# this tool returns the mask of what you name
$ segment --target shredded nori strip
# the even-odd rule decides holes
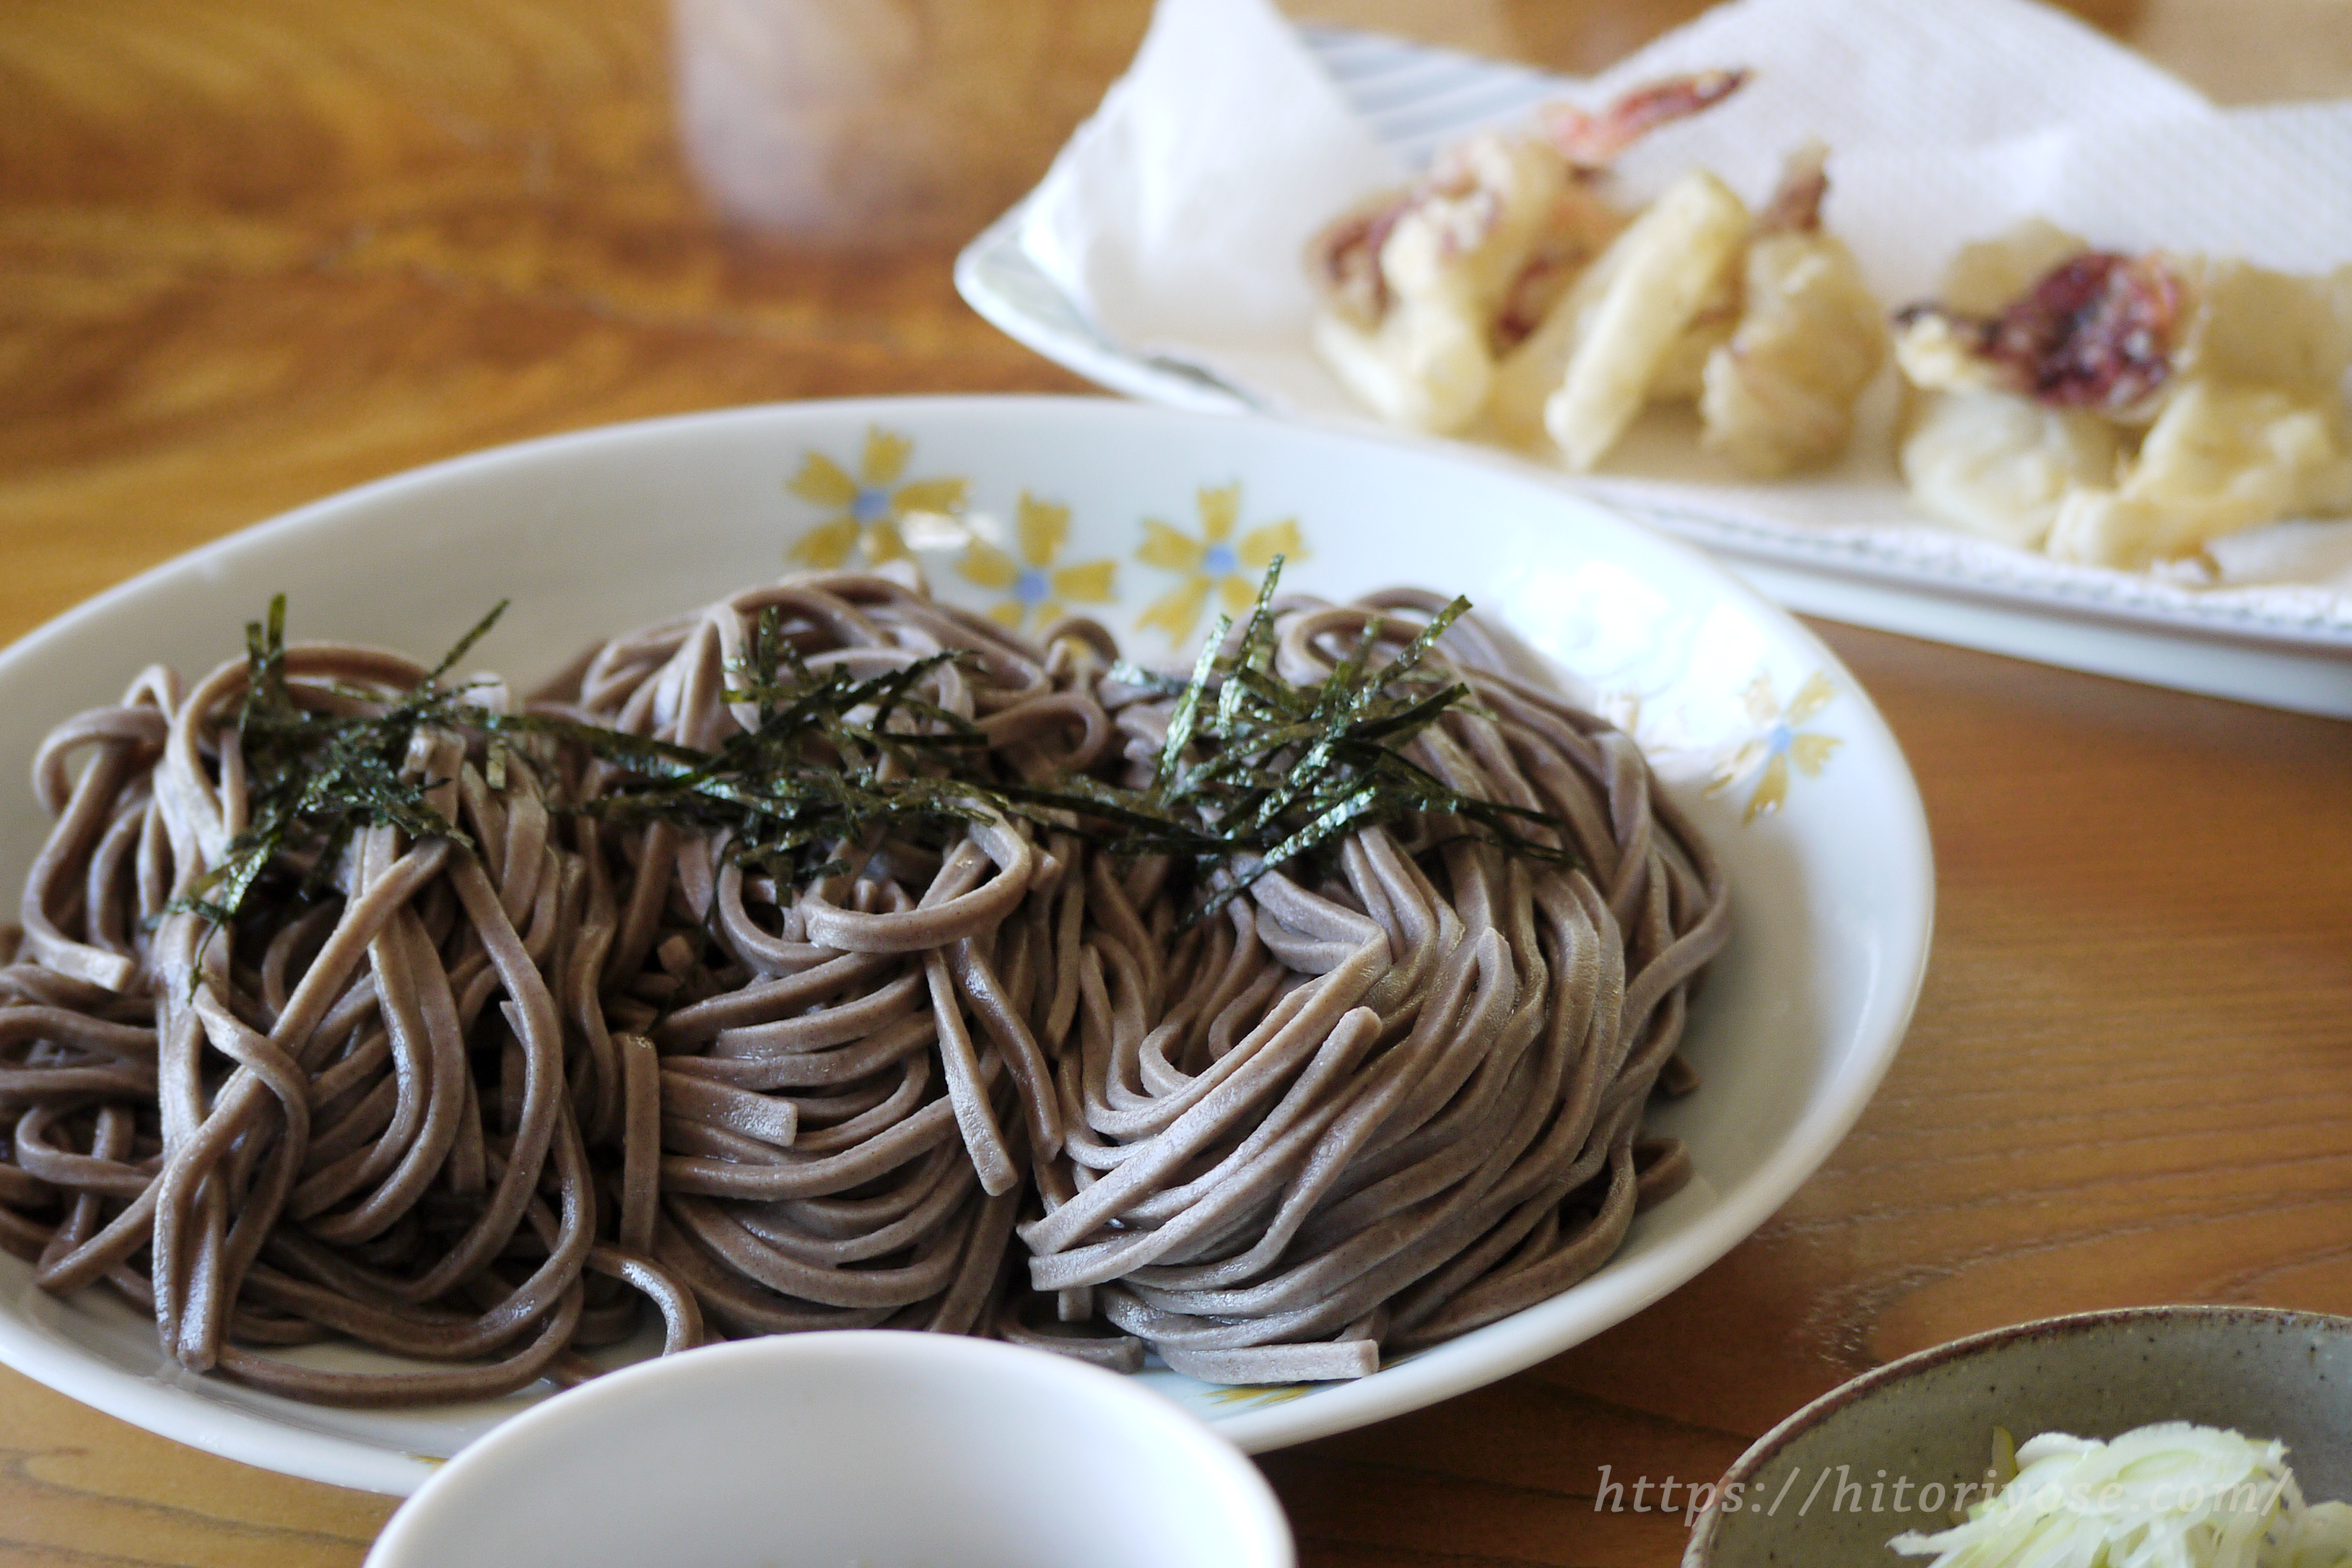
[[[1353,833],[1419,814],[1454,819],[1462,833],[1532,859],[1573,862],[1568,825],[1550,815],[1461,795],[1404,755],[1402,749],[1450,709],[1473,710],[1470,689],[1423,668],[1432,647],[1470,605],[1457,596],[1387,662],[1370,668],[1373,624],[1322,682],[1297,685],[1273,672],[1273,597],[1284,562],[1276,558],[1230,655],[1231,618],[1219,616],[1186,681],[1118,663],[1111,678],[1175,700],[1149,787],[1138,790],[1077,773],[1034,784],[984,775],[986,739],[977,726],[915,695],[926,677],[962,655],[943,651],[862,681],[839,666],[812,671],[768,609],[759,622],[726,698],[756,706],[758,720],[707,752],[562,719],[498,715],[467,705],[438,683],[506,609],[495,607],[413,689],[372,715],[325,715],[298,707],[285,686],[283,595],[247,632],[251,677],[236,727],[248,770],[251,821],[223,862],[178,903],[219,925],[234,918],[254,883],[283,854],[306,859],[305,890],[316,891],[357,828],[380,825],[468,842],[428,799],[439,781],[401,778],[411,739],[426,723],[492,735],[488,765],[503,773],[505,732],[547,733],[574,742],[625,776],[571,808],[624,821],[661,821],[727,834],[730,857],[792,882],[850,871],[840,852],[870,842],[877,828],[909,830],[936,840],[996,811],[1079,830],[1123,858],[1168,853],[1188,860],[1202,890],[1188,919],[1212,914],[1263,876]]]
[[[405,780],[403,768],[415,733],[427,725],[459,730],[480,727],[489,716],[463,706],[463,689],[444,689],[439,681],[491,629],[509,605],[502,600],[454,645],[417,685],[374,714],[338,715],[306,710],[293,700],[285,675],[286,598],[274,595],[265,620],[246,626],[249,676],[235,729],[246,772],[248,825],[231,840],[226,857],[164,910],[195,912],[217,928],[234,921],[257,880],[289,854],[305,862],[300,891],[313,896],[323,887],[354,833],[365,826],[394,826],[415,837],[445,836],[470,847],[470,839],[434,806],[429,794],[446,780]]]
[[[727,700],[757,705],[758,723],[730,735],[709,752],[583,725],[525,721],[580,742],[601,760],[636,775],[597,795],[583,809],[623,820],[656,820],[726,831],[733,858],[786,879],[837,875],[852,868],[820,852],[831,846],[861,841],[875,824],[939,830],[983,817],[991,791],[970,773],[969,758],[985,751],[986,738],[976,726],[912,694],[917,684],[959,655],[947,651],[912,661],[897,670],[859,681],[838,665],[813,673],[780,630],[772,606],[761,617]],[[902,714],[924,728],[892,728],[892,719]],[[869,707],[873,715],[861,724],[850,716]]]
[[[1428,652],[1470,604],[1458,596],[1428,622],[1404,648],[1375,670],[1369,668],[1373,625],[1321,682],[1298,686],[1273,673],[1273,596],[1284,562],[1277,556],[1265,576],[1255,605],[1230,657],[1222,652],[1231,631],[1231,619],[1220,615],[1183,688],[1128,664],[1113,668],[1116,679],[1177,698],[1150,788],[1130,805],[1129,826],[1116,847],[1129,853],[1164,852],[1191,856],[1203,884],[1216,886],[1192,913],[1197,921],[1238,896],[1261,876],[1350,834],[1418,813],[1454,817],[1514,855],[1564,863],[1573,860],[1567,824],[1550,815],[1460,795],[1403,754],[1402,749],[1449,709],[1472,709],[1470,689],[1422,669]],[[1558,846],[1528,836],[1526,826],[1552,829]],[[1136,816],[1159,818],[1157,827],[1136,825]]]

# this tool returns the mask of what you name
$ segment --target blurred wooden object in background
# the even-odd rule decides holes
[[[805,244],[866,250],[966,238],[1011,205],[1037,177],[1134,53],[1150,14],[1147,0],[676,0],[675,16],[677,87],[684,154],[702,187],[730,216]]]

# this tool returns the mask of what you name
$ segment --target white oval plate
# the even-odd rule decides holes
[[[1671,790],[1722,851],[1735,890],[1736,931],[1694,1012],[1686,1046],[1703,1089],[1653,1113],[1653,1128],[1688,1140],[1698,1178],[1640,1219],[1616,1258],[1563,1295],[1350,1384],[1223,1390],[1154,1370],[1142,1375],[1246,1448],[1263,1450],[1355,1427],[1507,1376],[1620,1321],[1696,1274],[1758,1226],[1827,1157],[1874,1089],[1907,1025],[1928,952],[1934,879],[1923,810],[1904,758],[1865,694],[1813,636],[1696,552],[1544,484],[1472,457],[1265,421],[1095,400],[973,397],[780,405],[623,426],[496,449],[362,487],[229,537],[109,592],[0,653],[0,755],[28,759],[49,725],[119,696],[139,667],[160,659],[193,677],[242,652],[242,626],[285,592],[292,637],[352,637],[434,658],[501,597],[513,605],[473,658],[528,689],[594,638],[681,611],[779,572],[911,541],[941,595],[1029,625],[1053,602],[1097,615],[1148,663],[1188,656],[1218,604],[1245,603],[1268,556],[1286,553],[1286,585],[1340,597],[1402,583],[1463,594],[1562,668],[1567,688],[1633,730]],[[149,1429],[244,1461],[337,1484],[404,1494],[469,1439],[540,1395],[405,1412],[304,1406],[166,1364],[147,1321],[103,1290],[57,1301],[30,1286],[28,1265],[0,1255],[0,1359],[55,1388]],[[47,825],[23,788],[0,798],[0,874],[17,886]],[[363,1365],[366,1352],[311,1346],[304,1354]]]

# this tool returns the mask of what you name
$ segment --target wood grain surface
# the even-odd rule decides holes
[[[1971,1330],[2069,1309],[2176,1300],[2352,1309],[2352,729],[1834,626],[1822,627],[1890,718],[1925,794],[1940,873],[1935,958],[1908,1045],[1855,1132],[1788,1206],[1715,1268],[1618,1330],[1483,1393],[1264,1459],[1314,1568],[1671,1563],[1685,1535],[1676,1513],[1596,1509],[1599,1475],[1709,1479],[1781,1415],[1863,1367]],[[988,329],[953,297],[944,243],[837,253],[794,247],[732,226],[688,176],[677,129],[670,13],[652,0],[12,0],[0,16],[0,638],[11,638],[122,577],[237,526],[356,482],[492,443],[623,418],[772,398],[878,392],[1074,390],[1080,384]],[[0,1564],[355,1564],[392,1504],[252,1469],[153,1437],[0,1371]],[[2336,0],[2086,0],[2086,13],[2229,100],[2352,90],[2352,8]],[[1446,5],[1302,0],[1298,11],[1591,69],[1697,10],[1696,0],[1463,0]],[[1042,134],[1003,139],[989,179],[1024,184],[1129,46],[1144,8],[1123,0],[1087,14],[1087,46],[1037,65]]]

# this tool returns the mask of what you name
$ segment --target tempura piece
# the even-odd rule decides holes
[[[1413,428],[1444,434],[1468,423],[1485,403],[1493,374],[1489,328],[1569,186],[1566,159],[1548,143],[1486,132],[1453,148],[1422,186],[1340,219],[1316,244],[1328,303],[1313,326],[1316,345],[1346,384],[1385,419]]]
[[[1593,195],[1589,181],[1652,128],[1720,102],[1746,80],[1745,71],[1713,71],[1666,80],[1631,93],[1598,115],[1555,104],[1540,111],[1541,138],[1481,134],[1452,151],[1423,184],[1370,203],[1328,228],[1309,254],[1326,301],[1312,328],[1316,349],[1355,395],[1390,422],[1441,434],[1466,428],[1483,410],[1495,435],[1519,443],[1549,436],[1572,469],[1591,470],[1649,401],[1697,402],[1709,444],[1757,476],[1772,476],[1832,455],[1849,437],[1853,402],[1885,355],[1885,328],[1851,254],[1820,227],[1825,153],[1816,145],[1798,153],[1762,224],[1752,229],[1743,203],[1714,174],[1694,170],[1630,220]]]
[[[1576,346],[1588,334],[1600,304],[1607,297],[1626,259],[1627,250],[1613,240],[1574,280],[1532,331],[1501,358],[1494,379],[1488,410],[1494,427],[1508,440],[1526,442],[1543,438],[1545,402],[1561,384]],[[1727,268],[1693,321],[1730,321],[1737,314],[1736,272]],[[1665,356],[1669,363],[1690,364],[1695,358],[1680,337]],[[1710,342],[1694,356],[1700,367],[1714,343]]]
[[[1819,225],[1827,148],[1813,142],[1791,156],[1778,193],[1759,219],[1744,261],[1744,302],[1736,331],[1706,358],[1699,405],[1706,447],[1723,453],[1746,473],[1769,479],[1826,459],[1843,448],[1851,432],[1854,403],[1885,358],[1888,336],[1879,307],[1850,250]]]
[[[2124,419],[2152,419],[2162,410],[2166,387],[2198,373],[2320,397],[2335,390],[2352,363],[2352,265],[2324,278],[2297,277],[2240,261],[2155,252],[2137,258],[2096,250],[2055,226],[2033,219],[1997,243],[1966,247],[1954,261],[1941,302],[1902,311],[1897,353],[1908,380],[1924,389],[1961,390],[1997,387],[2062,405],[2098,407]]]
[[[1581,183],[1570,183],[1490,323],[1489,344],[1499,362],[1535,333],[1556,311],[1560,302],[1632,221]]]
[[[1664,124],[1696,114],[1730,96],[1745,84],[1751,73],[1744,69],[1711,69],[1662,79],[1628,92],[1597,115],[1561,101],[1545,105],[1538,112],[1546,136],[1581,174],[1599,174],[1649,132]]]
[[[1579,326],[1561,382],[1543,403],[1542,423],[1573,469],[1588,472],[1617,440],[1640,410],[1677,338],[1694,321],[1745,238],[1748,224],[1745,205],[1719,179],[1703,170],[1684,174],[1622,235],[1596,268],[1609,267],[1607,281],[1591,304],[1589,322]],[[1563,310],[1578,303],[1573,290]]]
[[[2237,386],[2201,377],[2182,385],[2150,428],[2120,488],[2076,489],[2065,498],[2048,536],[2047,550],[2055,558],[2134,570],[2194,552],[2214,539],[2292,516],[2341,511],[2352,507],[2352,461],[2341,428],[2340,409],[2273,387]]]
[[[1378,326],[1367,331],[1331,312],[1317,316],[1313,325],[1313,344],[1344,385],[1384,421],[1411,429],[1443,434],[1455,431],[1476,416],[1491,385],[1495,367],[1474,317],[1447,308],[1404,308],[1391,310]]]
[[[1614,156],[1652,128],[1718,102],[1744,81],[1745,72],[1712,71],[1652,84],[1594,115],[1558,106],[1544,111],[1541,135],[1483,132],[1445,152],[1424,181],[1376,198],[1334,222],[1309,247],[1309,266],[1325,297],[1311,332],[1318,351],[1352,393],[1389,422],[1440,434],[1470,423],[1486,402],[1496,359],[1529,337],[1627,223],[1589,184]]]
[[[1962,247],[1948,265],[1943,281],[1941,302],[1948,310],[1975,317],[1993,317],[2062,263],[2093,248],[2085,239],[2036,216],[2021,221],[1996,238]]]
[[[1497,355],[1510,354],[1555,314],[1562,300],[1633,221],[1593,193],[1593,184],[1621,154],[1654,128],[1709,108],[1739,89],[1748,78],[1748,71],[1720,69],[1672,78],[1634,89],[1596,115],[1563,103],[1546,104],[1538,111],[1546,139],[1563,154],[1574,176],[1495,319],[1491,338]],[[1727,333],[1737,300],[1727,290],[1700,312],[1703,320],[1724,317],[1722,328],[1688,357],[1688,378],[1695,396],[1698,371],[1707,349]],[[1566,359],[1564,350],[1549,378],[1556,384]]]
[[[1694,316],[1670,345],[1654,375],[1650,389],[1650,400],[1660,403],[1696,403],[1703,395],[1707,361],[1729,342],[1741,321],[1744,293],[1744,268],[1737,258],[1719,276]]]
[[[1914,305],[1898,314],[1897,359],[1912,384],[1929,390],[2004,390],[2058,406],[2095,408],[2121,419],[2152,416],[2175,370],[2175,352],[2187,340],[2189,292],[2179,268],[2161,253],[2137,257],[2095,250],[2081,252],[2059,263],[1993,316],[1975,316],[1936,303]]]
[[[2021,549],[2040,549],[2069,493],[2113,482],[2123,438],[2114,424],[2084,411],[2050,408],[2004,392],[1978,391],[1927,393],[1898,451],[1898,465],[1916,505],[1941,521]]]
[[[2352,364],[2352,266],[2325,277],[2295,277],[2231,258],[2096,251],[2044,223],[1960,255],[1942,304],[1914,307],[1898,317],[1897,363],[1925,397],[1902,450],[1902,468],[1920,508],[1944,521],[2068,560],[2134,571],[2197,553],[2210,541],[2287,518],[2352,512],[2352,415],[2344,395]]]
[[[2189,279],[2194,301],[2183,370],[2245,384],[2274,387],[2299,396],[2325,399],[2339,393],[2352,363],[2352,263],[2322,277],[2297,276],[2268,269],[2234,258],[2190,258],[2176,263]]]

